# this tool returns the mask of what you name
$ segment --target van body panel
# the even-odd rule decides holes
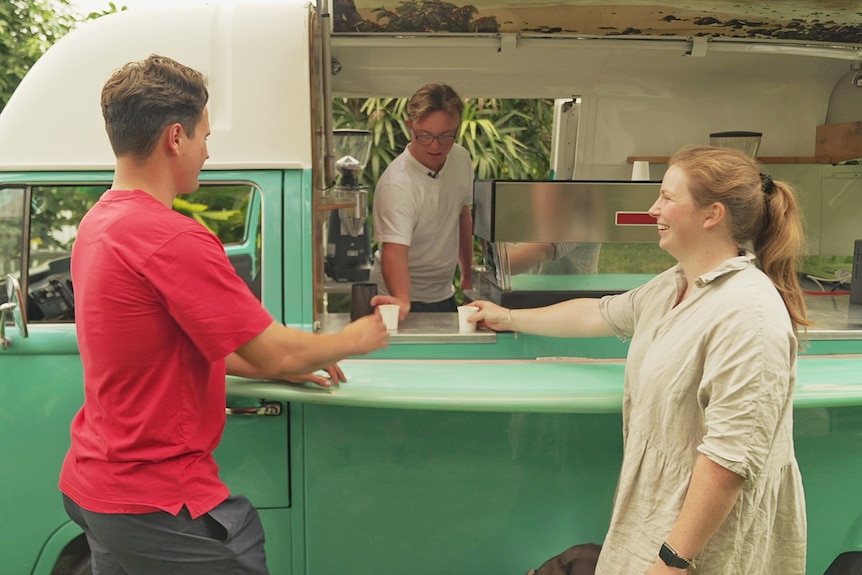
[[[65,170],[113,169],[114,159],[105,131],[99,103],[101,88],[113,72],[127,62],[142,59],[154,53],[177,59],[207,75],[210,94],[209,113],[211,128],[208,169],[308,168],[311,164],[311,116],[306,111],[310,109],[309,73],[309,9],[307,5],[270,2],[188,6],[159,10],[126,11],[87,22],[75,33],[64,36],[36,62],[8,103],[0,120],[0,167],[3,171],[44,169]]]

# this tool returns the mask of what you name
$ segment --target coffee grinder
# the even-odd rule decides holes
[[[338,205],[345,206],[331,211],[328,224],[325,271],[331,279],[341,282],[353,282],[368,281],[371,265],[371,251],[367,217],[368,213],[368,189],[360,184],[360,176],[369,158],[372,140],[371,132],[362,130],[340,129],[333,131],[333,144],[336,170],[339,176],[336,184],[330,194],[331,201]]]

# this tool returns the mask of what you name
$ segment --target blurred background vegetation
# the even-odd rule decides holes
[[[523,180],[546,179],[549,175],[553,100],[475,99],[466,99],[464,113],[457,141],[471,153],[475,176],[479,179],[512,179]],[[369,99],[337,99],[333,105],[333,125],[335,129],[352,129],[369,130],[374,135],[371,154],[363,176],[363,183],[371,188],[391,161],[404,150],[409,140],[409,133],[405,124],[407,98],[373,98]]]
[[[17,86],[34,63],[49,47],[63,36],[86,20],[122,10],[111,2],[109,10],[84,15],[78,14],[67,0],[1,0],[0,5],[0,111],[5,106]]]
[[[457,142],[470,151],[476,179],[540,180],[549,178],[554,101],[486,98],[465,99],[465,110]],[[55,42],[68,32],[88,20],[125,9],[111,3],[108,10],[83,15],[77,13],[67,0],[1,0],[0,9],[0,111],[4,107],[18,84],[37,59]],[[393,8],[382,7],[372,10],[374,20],[365,19],[357,11],[352,0],[334,0],[334,32],[443,32],[494,33],[500,29],[494,17],[476,18],[477,9],[470,5],[461,6],[437,0],[402,0]],[[368,130],[374,135],[371,156],[362,177],[369,190],[369,200],[373,207],[373,189],[378,178],[393,159],[405,149],[410,137],[405,124],[407,98],[343,99],[333,101],[333,127]],[[605,247],[600,265],[610,273],[617,269],[628,269],[627,260],[643,261],[648,255]],[[210,225],[216,223],[211,216],[217,206],[198,205],[189,198],[175,208]],[[229,217],[216,222],[223,227],[232,225]],[[476,261],[481,264],[481,249],[476,242]]]

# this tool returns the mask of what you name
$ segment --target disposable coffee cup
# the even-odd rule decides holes
[[[374,309],[370,302],[372,298],[377,294],[377,285],[374,283],[365,282],[363,283],[353,283],[351,290],[351,310],[350,317],[352,322],[359,318],[374,313]]]
[[[631,179],[633,181],[650,181],[649,161],[638,160],[633,162],[632,176]]]
[[[470,333],[476,331],[476,323],[467,322],[467,319],[480,310],[477,306],[470,305],[458,306],[459,333]]]
[[[380,311],[381,317],[388,332],[397,331],[398,328],[400,307],[395,304],[382,304],[377,306]]]

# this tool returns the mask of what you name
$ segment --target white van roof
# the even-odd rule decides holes
[[[235,4],[201,5],[119,12],[93,20],[59,40],[31,69],[0,115],[0,170],[58,170],[113,169],[114,161],[101,114],[100,95],[103,84],[115,70],[130,61],[141,60],[153,53],[171,57],[206,74],[209,79],[211,136],[208,141],[210,154],[206,169],[311,167],[310,85],[308,32],[310,8],[308,4],[276,2],[244,2]]]

